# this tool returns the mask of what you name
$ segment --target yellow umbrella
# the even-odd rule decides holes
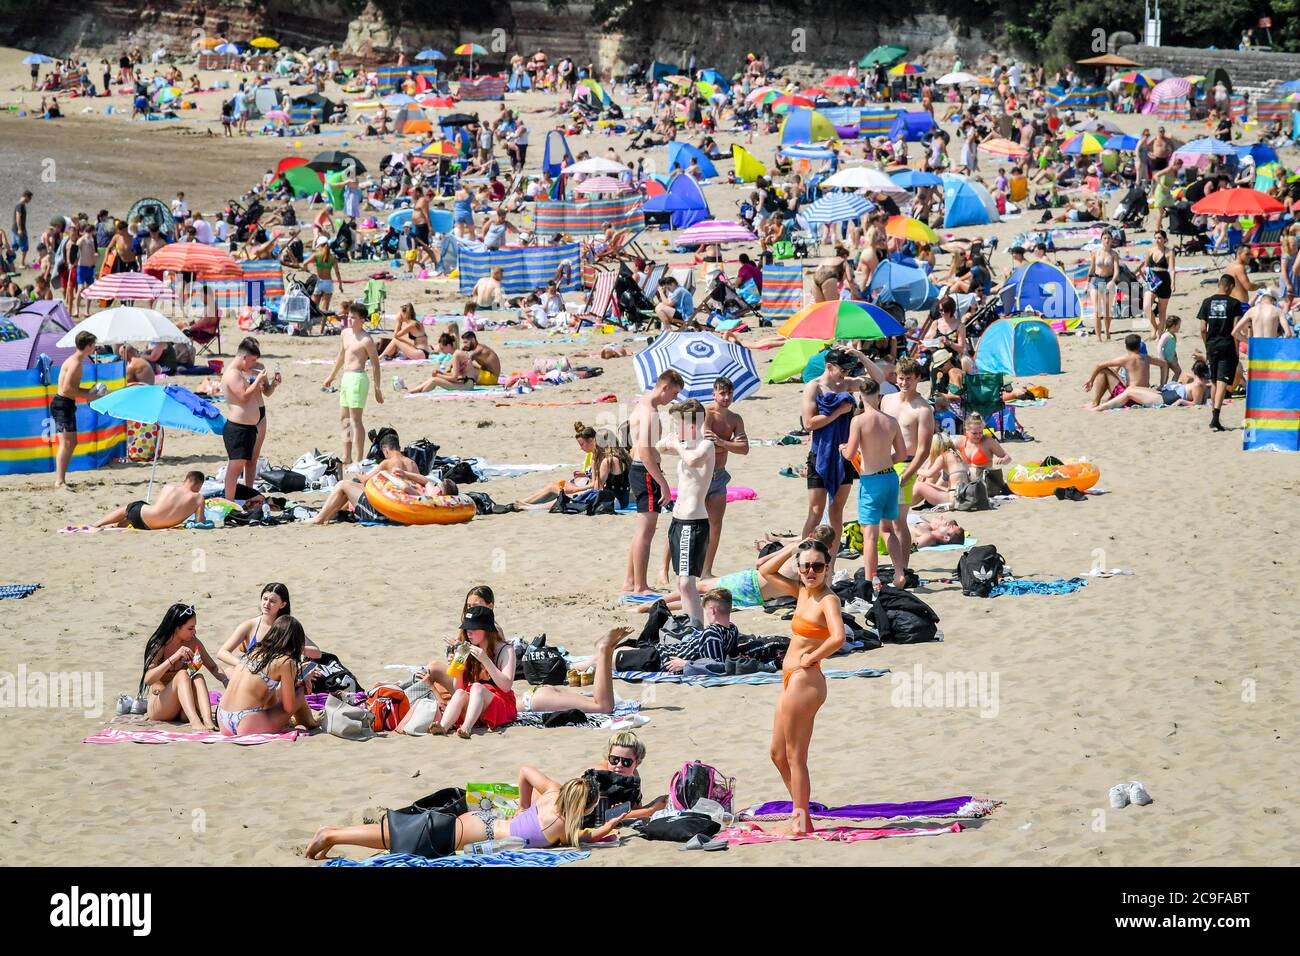
[[[205,37],[201,42],[202,47],[210,49],[224,42],[221,38],[215,37]]]
[[[251,46],[263,49],[273,49],[281,46],[276,40],[266,37],[258,37],[249,42]]]
[[[886,224],[886,232],[889,236],[920,243],[938,244],[940,237],[933,229],[923,222],[917,219],[900,215],[890,217]]]

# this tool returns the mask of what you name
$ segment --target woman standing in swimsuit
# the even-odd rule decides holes
[[[175,721],[182,713],[193,729],[215,732],[206,682],[199,672],[199,667],[206,667],[224,686],[229,679],[196,637],[196,614],[193,605],[175,603],[167,610],[162,621],[147,643],[144,655],[144,663],[138,695],[150,688],[146,714],[153,721]]]
[[[1088,281],[1095,314],[1095,333],[1100,341],[1103,337],[1103,316],[1104,318],[1104,340],[1109,341],[1111,336],[1112,306],[1118,278],[1119,260],[1112,247],[1113,239],[1111,231],[1107,229],[1102,232],[1100,249],[1092,252],[1088,274]]]
[[[1152,340],[1158,340],[1164,332],[1169,301],[1174,289],[1175,263],[1174,253],[1168,248],[1166,231],[1160,230],[1154,234],[1154,248],[1147,253],[1138,271],[1147,275],[1154,288],[1149,288],[1145,300],[1145,307],[1152,330]]]
[[[843,246],[835,246],[835,256],[823,262],[812,275],[814,302],[840,301],[840,283],[846,279],[846,269],[848,252]]]
[[[306,636],[301,624],[292,616],[284,615],[276,619],[265,635],[240,662],[231,677],[217,709],[217,719],[222,735],[233,736],[262,733],[278,733],[300,726],[311,729],[319,725],[319,719],[308,706],[299,676]]]
[[[796,550],[797,581],[781,575],[779,569],[785,558],[778,552],[760,566],[760,572],[776,583],[786,595],[796,597],[797,604],[792,621],[792,636],[783,665],[783,689],[776,705],[770,753],[792,799],[791,833],[800,834],[811,831],[809,810],[810,792],[808,754],[815,716],[827,697],[826,681],[821,669],[821,661],[836,652],[846,640],[839,599],[829,587],[831,552],[823,542],[810,539],[802,542]]]

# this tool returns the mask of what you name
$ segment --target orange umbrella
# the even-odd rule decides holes
[[[166,272],[181,273],[193,273],[196,278],[204,280],[241,279],[244,273],[238,263],[228,254],[212,246],[195,242],[171,243],[147,258],[143,267],[145,272],[155,274]]]
[[[989,154],[1013,158],[1023,158],[1028,156],[1028,151],[1018,143],[1002,138],[995,138],[978,144],[978,149]]]

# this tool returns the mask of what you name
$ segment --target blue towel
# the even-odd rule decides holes
[[[587,851],[572,851],[530,850],[526,851],[504,851],[493,855],[479,856],[456,855],[437,858],[430,858],[409,854],[387,854],[360,860],[337,858],[326,861],[324,867],[486,867],[492,866],[535,867],[553,867],[587,858],[591,854]]]
[[[618,679],[627,681],[653,683],[671,683],[707,687],[739,685],[763,685],[783,682],[782,672],[761,672],[753,674],[713,676],[708,677],[698,676],[688,677],[684,675],[662,672],[629,671],[621,672],[616,671],[613,676]],[[828,670],[823,675],[829,679],[843,679],[855,677],[868,678],[878,677],[888,673],[888,669],[863,668],[849,671]]]
[[[1060,579],[1048,581],[1037,581],[1026,579],[1004,579],[991,590],[989,597],[1010,596],[1019,596],[1029,594],[1053,595],[1073,593],[1087,585],[1087,581],[1078,577],[1067,579]]]
[[[167,395],[186,407],[198,417],[209,419],[216,419],[221,417],[219,410],[212,403],[182,387],[167,385],[164,390]]]
[[[26,597],[43,586],[40,584],[15,584],[11,585],[0,585],[0,600],[5,599],[21,599]]]
[[[840,446],[847,441],[852,417],[846,414],[824,427],[811,433],[811,447],[815,466],[824,483],[828,498],[833,498],[840,486],[844,483],[845,461],[840,451]],[[844,403],[854,401],[848,393],[823,394],[819,392],[816,399],[818,414],[829,415]]]

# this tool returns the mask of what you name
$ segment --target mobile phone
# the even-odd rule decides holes
[[[605,819],[610,820],[616,818],[625,813],[631,811],[631,806],[630,802],[624,802],[616,806],[609,808],[606,812]]]

